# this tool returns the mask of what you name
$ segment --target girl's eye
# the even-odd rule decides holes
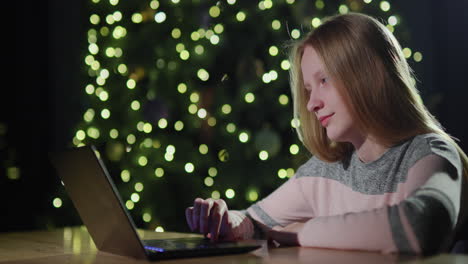
[[[323,78],[320,80],[321,84],[323,84],[327,82],[327,78]]]

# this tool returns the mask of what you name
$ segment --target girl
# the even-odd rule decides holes
[[[269,238],[281,244],[352,250],[363,250],[398,253],[429,254],[447,250],[451,247],[465,220],[466,205],[464,199],[467,188],[468,160],[466,155],[443,129],[422,103],[409,67],[397,41],[389,30],[377,20],[362,14],[346,14],[329,18],[323,24],[294,45],[291,54],[291,84],[294,103],[294,115],[301,121],[297,130],[300,140],[314,156],[297,170],[296,174],[270,195],[244,211],[229,210],[224,200],[198,199],[185,212],[190,229],[204,234],[214,240],[234,240],[250,238]]]

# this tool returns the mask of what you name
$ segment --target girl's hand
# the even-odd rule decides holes
[[[210,198],[206,199],[196,198],[193,206],[186,209],[186,220],[192,232],[198,232],[208,237],[213,241],[222,240],[233,240],[235,239],[231,222],[229,218],[228,209],[227,205],[224,200],[220,199],[216,200]]]

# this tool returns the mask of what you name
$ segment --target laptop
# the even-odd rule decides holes
[[[192,237],[172,239],[141,240],[136,230],[135,225],[126,209],[116,188],[95,146],[85,146],[63,152],[51,154],[51,160],[84,224],[87,228],[97,248],[102,251],[125,256],[141,259],[155,260],[176,258],[245,253],[257,249],[261,246],[260,242],[252,241],[222,242],[211,242],[208,238],[198,237]]]

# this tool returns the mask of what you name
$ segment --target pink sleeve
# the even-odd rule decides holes
[[[426,254],[441,251],[448,245],[453,233],[460,207],[461,179],[461,172],[457,172],[446,159],[436,155],[429,155],[418,161],[408,172],[408,180],[404,183],[410,195],[397,204],[373,210],[326,217],[317,217],[308,221],[298,235],[300,245],[305,246],[354,250],[379,251],[385,253],[399,253]]]
[[[270,228],[277,226],[284,226],[294,222],[304,222],[314,217],[313,209],[310,206],[305,198],[296,176],[291,178],[267,197],[259,202],[248,208],[247,213],[252,219],[265,225]]]

